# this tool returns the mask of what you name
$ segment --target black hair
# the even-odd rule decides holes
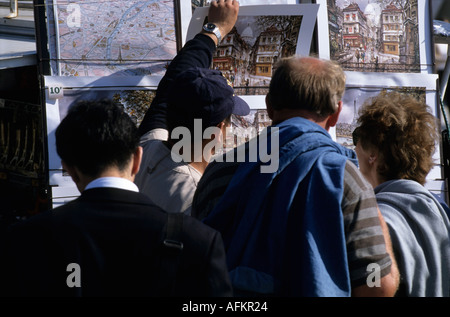
[[[83,173],[92,177],[96,177],[107,168],[113,166],[118,167],[121,171],[126,167],[139,144],[139,136],[137,127],[129,116],[124,110],[123,106],[110,100],[100,100],[98,101],[81,101],[70,107],[66,117],[61,122],[56,131],[56,143],[57,153],[66,164],[76,167]]]

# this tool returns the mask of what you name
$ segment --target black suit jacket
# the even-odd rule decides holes
[[[161,287],[166,279],[168,284],[173,276],[165,276],[161,269],[163,252],[161,244],[167,222],[167,214],[152,203],[144,194],[113,188],[95,188],[84,191],[80,197],[54,210],[35,216],[24,222],[11,226],[5,236],[0,258],[0,287],[4,296],[166,296],[165,287]],[[180,296],[232,296],[231,287],[228,275],[222,239],[218,232],[189,216],[183,215],[184,224],[180,237],[184,246],[179,259],[174,292],[169,295]],[[82,287],[68,287],[67,280],[76,281],[78,276]],[[72,262],[79,266],[79,270],[69,267]]]

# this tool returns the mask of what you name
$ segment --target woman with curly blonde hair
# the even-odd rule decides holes
[[[436,199],[424,186],[428,174],[434,165],[433,157],[439,138],[437,119],[432,115],[428,106],[411,96],[395,92],[383,92],[366,102],[359,111],[358,126],[354,132],[354,141],[361,171],[374,188],[379,207],[388,225],[401,276],[400,288],[397,294],[401,296],[450,296],[450,222],[440,203]]]

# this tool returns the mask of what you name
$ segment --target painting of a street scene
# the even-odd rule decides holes
[[[267,94],[269,84],[276,62],[281,58],[291,56],[295,54],[302,20],[302,16],[239,16],[234,28],[221,42],[213,57],[213,67],[221,71],[233,85],[237,95],[263,95]]]
[[[398,92],[414,96],[414,97],[422,102],[426,102],[426,91],[425,87],[392,87],[390,88],[377,89],[361,88],[347,88],[343,98],[343,108],[340,114],[338,122],[336,126],[336,141],[347,148],[354,149],[352,134],[353,130],[357,127],[357,121],[360,108],[368,99],[377,96],[382,91],[390,91],[394,90]]]
[[[269,117],[268,113],[266,109],[251,109],[249,115],[244,116],[231,115],[231,126],[227,128],[226,134],[223,141],[223,148],[216,151],[216,155],[221,155],[226,152],[238,146],[243,144],[256,137],[266,128],[272,124],[272,121]]]
[[[350,71],[373,72],[396,72],[407,73],[420,72],[420,57],[418,27],[418,0],[327,0],[330,49],[330,55],[331,59],[338,61],[345,70]]]

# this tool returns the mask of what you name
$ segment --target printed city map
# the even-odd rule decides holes
[[[79,0],[75,1],[59,0],[53,0],[53,9],[55,16],[55,25],[58,66],[60,75],[65,76],[105,76],[114,75],[125,76],[148,75],[163,75],[168,63],[177,54],[174,0]]]

